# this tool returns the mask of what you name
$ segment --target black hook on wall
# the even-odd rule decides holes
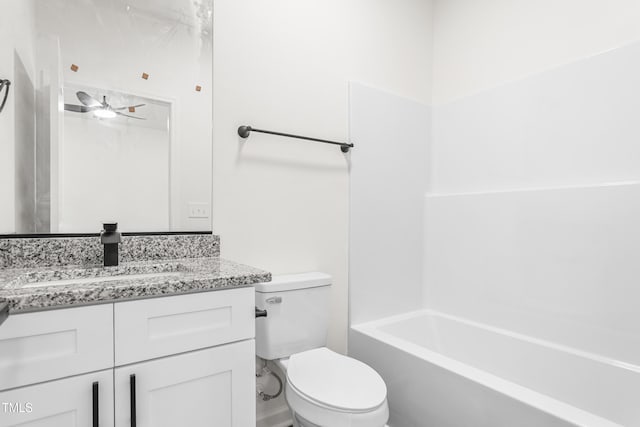
[[[0,97],[4,89],[5,92],[4,97],[1,103],[0,104],[0,113],[2,112],[4,108],[8,98],[10,86],[11,84],[10,80],[6,79],[0,79]]]

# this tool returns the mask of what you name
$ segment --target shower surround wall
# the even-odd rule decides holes
[[[422,250],[423,198],[426,187],[427,155],[429,140],[430,108],[419,102],[376,90],[353,82],[350,86],[350,135],[352,140],[359,141],[358,154],[351,167],[350,255],[350,322],[355,324],[420,308],[422,295]]]
[[[478,417],[473,401],[492,408],[476,425],[485,426],[516,419],[535,420],[541,411],[553,415],[553,425],[566,425],[568,419],[580,425],[640,425],[637,413],[631,406],[607,413],[596,403],[562,409],[560,388],[530,398],[495,387],[490,376],[469,364],[486,381],[460,386],[460,378],[473,379],[457,370],[445,375],[437,361],[452,338],[437,326],[428,330],[435,336],[434,351],[414,348],[414,355],[397,356],[397,336],[382,344],[363,333],[363,322],[385,319],[389,314],[427,309],[468,320],[546,346],[622,369],[608,379],[628,381],[632,388],[619,387],[620,398],[636,393],[640,383],[640,317],[632,302],[639,300],[634,280],[640,273],[635,261],[640,250],[637,218],[640,213],[640,152],[637,113],[640,109],[640,33],[629,24],[640,16],[640,8],[630,3],[617,7],[594,1],[583,2],[580,15],[570,15],[563,4],[559,12],[566,23],[550,22],[544,37],[521,22],[527,14],[539,16],[544,6],[494,0],[482,4],[483,12],[472,17],[475,6],[467,0],[436,1],[435,13],[434,104],[431,108],[427,163],[428,174],[421,223],[412,229],[417,233],[424,227],[423,244],[394,248],[392,258],[407,256],[404,270],[374,255],[365,258],[357,253],[373,241],[351,232],[351,309],[350,354],[372,364],[388,382],[393,427],[420,425],[427,420],[435,425],[460,426]],[[411,218],[403,204],[394,209],[386,203],[386,191],[352,185],[352,225],[380,214],[374,209],[358,209],[357,204],[381,205],[390,218]],[[359,175],[359,159],[354,160],[352,181],[364,182],[376,175],[376,168],[388,168],[384,155],[367,166],[367,174]],[[381,288],[380,282],[358,273],[368,265],[381,272],[388,286],[377,301],[372,295]],[[565,378],[563,389],[579,394],[580,388],[549,358],[548,374]],[[383,233],[395,227],[404,236],[403,227],[389,221],[377,226]],[[505,393],[526,404],[511,406],[503,399]],[[401,193],[413,182],[400,180],[395,187]],[[417,264],[424,268],[422,277],[404,274],[415,270]],[[470,340],[459,343],[471,349],[483,343]],[[595,36],[586,35],[587,29],[600,21]],[[414,261],[414,251],[423,251],[422,261]],[[514,34],[513,39],[503,40],[495,34]],[[431,399],[413,399],[418,390]],[[590,414],[606,418],[595,424]],[[404,281],[418,277],[421,285]],[[352,110],[352,127],[359,113]],[[428,369],[423,366],[437,352]],[[412,387],[412,381],[421,381],[421,387]],[[372,108],[364,103],[351,108]]]
[[[638,136],[640,132],[637,115],[640,110],[640,85],[637,78],[640,72],[640,42],[637,42],[457,100],[434,108],[433,120],[433,150],[431,162],[431,193],[442,194],[588,185],[640,179]]]
[[[640,43],[636,43],[579,61],[441,106],[434,111],[432,192],[426,197],[425,305],[437,309],[634,364],[640,364],[640,315],[630,302],[640,297],[634,284],[640,272],[637,264],[640,206],[635,202],[640,194],[640,152],[637,113],[640,109]]]
[[[350,86],[350,137],[358,142],[358,155],[354,156],[351,168],[351,182],[349,274],[349,309],[351,326],[422,308],[423,204],[426,183],[430,125],[430,108],[422,103],[352,82]],[[413,373],[381,360],[371,360],[371,354],[385,359],[383,350],[374,343],[361,344],[360,334],[353,327],[349,329],[349,354],[372,365],[383,377],[387,384],[390,409],[390,426],[404,427],[403,410],[415,402],[415,397],[424,395],[404,386]],[[412,366],[404,361],[401,366]]]

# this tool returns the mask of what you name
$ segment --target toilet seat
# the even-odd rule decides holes
[[[389,416],[389,411],[386,399],[377,409],[368,412],[354,413],[339,411],[325,407],[320,406],[315,402],[310,401],[291,388],[287,383],[285,390],[285,396],[294,417],[300,422],[300,426],[305,427],[381,427],[386,426]]]
[[[286,387],[288,396],[289,395],[295,394],[298,400],[302,400],[307,403],[316,407],[329,411],[338,413],[353,414],[366,414],[376,410],[382,406],[386,403],[386,398],[376,407],[368,410],[348,409],[333,406],[309,397],[289,383],[287,383]]]
[[[341,355],[323,347],[295,354],[290,357],[287,370],[287,382],[295,392],[310,401],[326,408],[339,411],[352,413],[371,412],[385,402],[387,391],[384,381],[376,371],[364,363],[352,358]]]

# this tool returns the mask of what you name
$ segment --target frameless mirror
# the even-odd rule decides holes
[[[0,116],[0,234],[92,233],[99,231],[102,221],[117,221],[124,232],[205,231],[211,230],[212,48],[212,0],[4,0],[0,23],[0,78],[11,81],[9,98]]]

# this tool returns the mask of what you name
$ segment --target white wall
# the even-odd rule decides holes
[[[440,104],[532,74],[627,44],[640,38],[640,3],[634,0],[609,1],[605,0],[537,0],[434,0],[434,103]]]
[[[214,11],[214,230],[221,235],[223,256],[268,269],[275,274],[319,270],[334,276],[329,346],[339,351],[345,351],[347,327],[348,159],[335,147],[257,134],[242,142],[236,133],[237,127],[244,124],[270,129],[338,140],[348,140],[348,81],[359,81],[425,102],[430,99],[430,2],[421,0],[351,0],[305,1],[215,0]],[[359,155],[356,147],[351,156]]]

